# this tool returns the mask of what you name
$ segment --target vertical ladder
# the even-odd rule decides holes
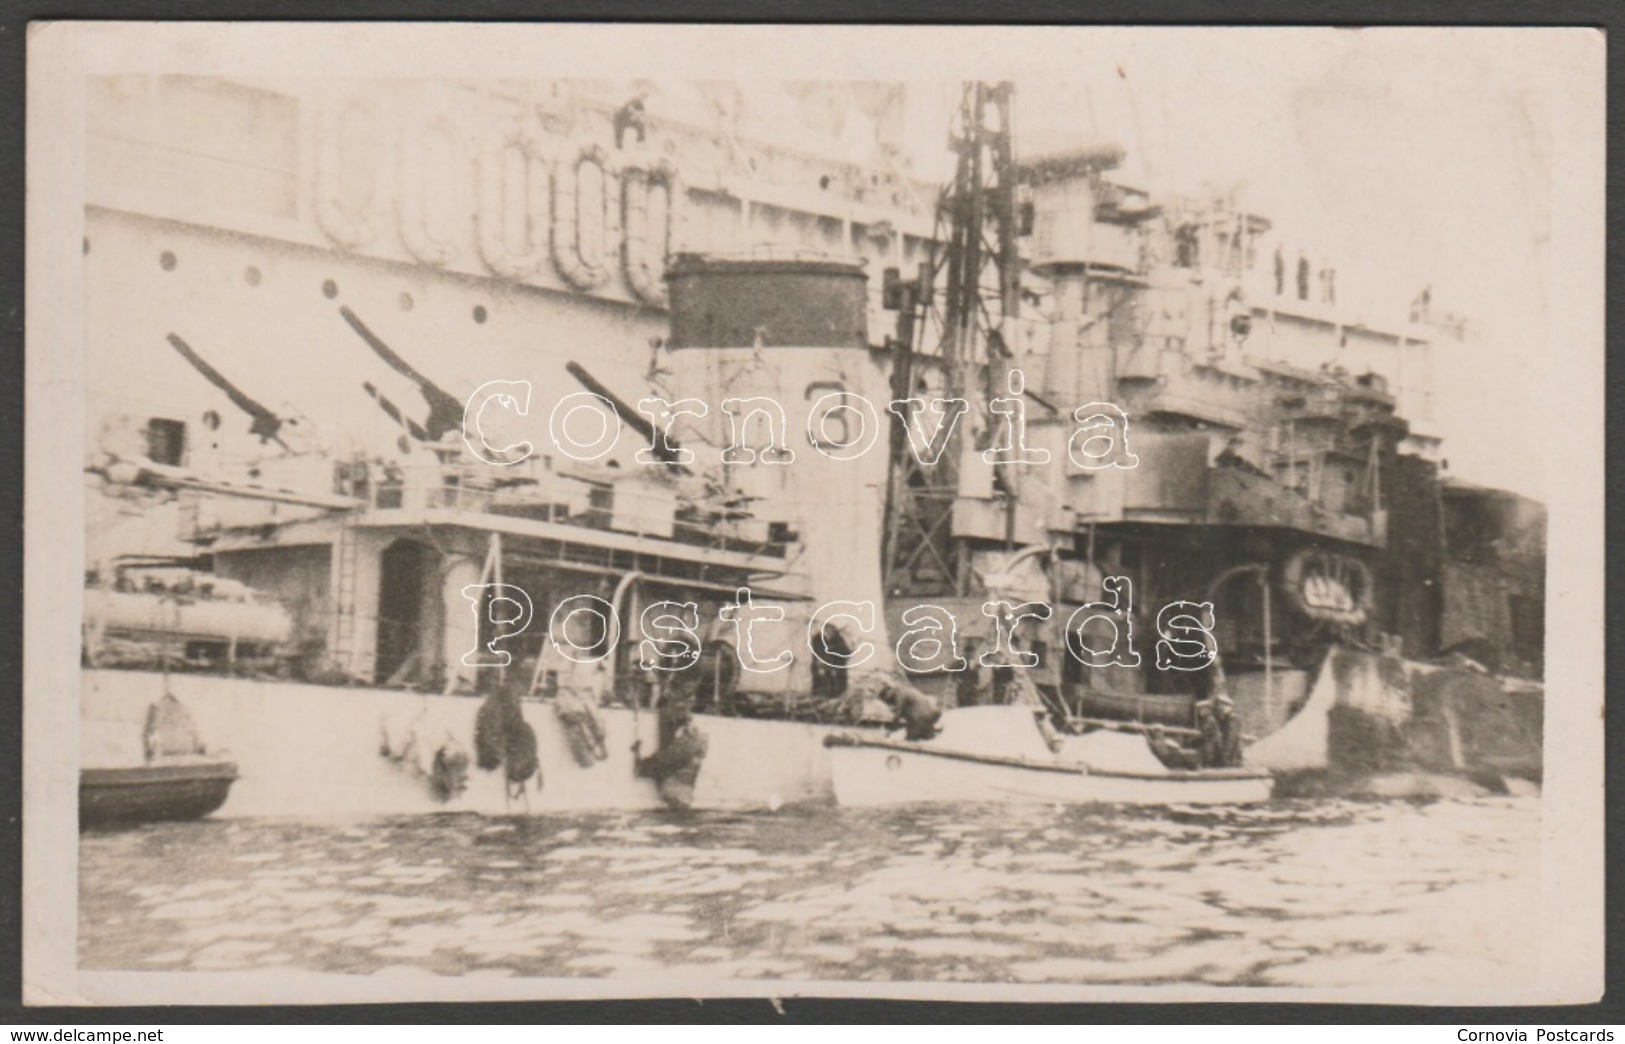
[[[355,674],[354,653],[356,622],[356,539],[352,526],[342,524],[334,541],[331,583],[334,619],[331,659],[337,668],[350,677]]]

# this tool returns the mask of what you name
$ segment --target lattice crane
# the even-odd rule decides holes
[[[980,413],[992,395],[1005,394],[1013,326],[1020,304],[1019,220],[1012,122],[1013,84],[972,82],[964,84],[949,141],[957,159],[953,178],[939,197],[931,256],[914,279],[905,280],[895,268],[886,272],[885,305],[898,313],[896,335],[892,338],[894,398],[966,398],[973,411],[961,419],[936,465],[922,465],[913,454],[900,419],[893,424],[884,570],[887,595],[965,595],[971,580],[967,557],[952,534],[952,513],[958,490],[962,440],[989,429]],[[935,420],[927,416],[924,427],[929,433]]]

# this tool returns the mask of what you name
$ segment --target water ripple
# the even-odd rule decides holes
[[[292,969],[372,974],[703,978],[1338,986],[1515,985],[1534,975],[1540,806],[1531,798],[1432,802],[1283,802],[1248,810],[976,807],[871,811],[805,808],[760,815],[617,815],[505,820],[450,816],[332,825],[260,820],[210,821],[84,835],[81,844],[80,962],[86,968],[133,970]]]

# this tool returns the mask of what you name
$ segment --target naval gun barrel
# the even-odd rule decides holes
[[[651,452],[667,464],[675,464],[678,458],[679,445],[674,441],[658,438],[656,429],[649,421],[578,363],[570,361],[565,369],[587,389],[608,401],[616,413],[622,420],[650,442]],[[678,465],[681,470],[688,470]]]

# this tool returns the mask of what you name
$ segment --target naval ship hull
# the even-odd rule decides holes
[[[649,753],[658,745],[656,716],[616,706],[600,709],[608,759],[582,766],[548,700],[524,700],[522,712],[537,734],[541,773],[518,798],[507,795],[500,773],[469,768],[466,789],[448,798],[436,794],[431,778],[433,752],[447,739],[470,751],[479,699],[362,687],[341,688],[200,674],[170,674],[169,688],[192,713],[214,756],[237,764],[238,777],[215,816],[353,817],[468,812],[497,815],[632,811],[666,807],[653,783],[634,774],[633,740]],[[1543,691],[1475,670],[1417,663],[1339,646],[1328,652],[1301,707],[1281,727],[1249,744],[1244,753],[1246,767],[1275,773],[1371,774],[1402,769],[1464,774],[1486,769],[1534,780],[1541,779]],[[835,758],[875,754],[888,782],[862,803],[896,803],[895,773],[877,731],[855,746],[826,746],[829,737],[852,735],[852,729],[797,722],[697,715],[710,745],[694,791],[696,809],[753,810],[838,799]],[[164,677],[156,672],[86,668],[80,691],[82,767],[88,771],[143,765],[141,738],[147,707],[164,693]],[[1258,800],[1268,796],[1266,780],[1224,780],[1214,801]],[[1188,801],[1197,788],[1181,785],[1151,800]],[[1135,800],[1145,788],[1135,784],[1131,798],[1088,796],[1088,800]],[[410,751],[400,751],[402,737],[413,740]],[[952,765],[955,780],[968,766]]]
[[[613,706],[600,709],[608,759],[585,766],[578,763],[549,701],[525,700],[522,713],[537,735],[541,773],[517,796],[508,795],[500,773],[469,767],[466,790],[442,800],[429,779],[434,749],[448,738],[470,752],[480,699],[360,687],[341,688],[200,674],[170,674],[169,689],[189,709],[215,753],[236,763],[239,777],[215,816],[324,817],[334,818],[464,812],[498,815],[584,813],[666,808],[653,783],[634,774],[633,740],[648,754],[658,746],[656,715]],[[695,787],[694,808],[750,810],[833,798],[829,754],[823,739],[837,730],[816,724],[698,715],[696,720],[709,737],[709,750]],[[164,678],[155,672],[85,668],[81,688],[82,764],[88,769],[114,769],[142,764],[141,734],[147,706],[162,695]],[[402,737],[412,738],[411,750],[400,751]]]

